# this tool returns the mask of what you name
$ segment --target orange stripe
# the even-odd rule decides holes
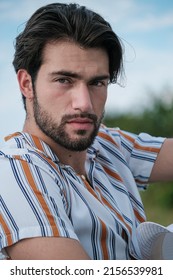
[[[121,220],[128,229],[131,235],[132,230],[130,226],[126,223],[122,215],[117,212],[105,199],[103,196],[102,199],[105,205],[106,205],[115,213],[119,220]]]
[[[124,133],[120,130],[119,129],[119,133],[124,136],[124,138],[128,139],[128,141],[130,141],[132,143],[136,142],[134,141],[136,140],[132,137]]]
[[[117,146],[117,143],[114,141],[113,140],[110,136],[102,132],[99,132],[98,135],[99,136],[104,139],[108,141]]]
[[[150,152],[157,153],[160,151],[160,148],[152,147],[145,147],[140,145],[136,143],[135,142],[134,148],[135,148],[139,150],[146,151]]]
[[[88,191],[98,200],[98,198],[96,194],[91,186],[88,182],[88,181],[84,179],[81,177]]]
[[[20,160],[21,162],[22,159],[20,155],[16,155],[12,156],[17,160]]]
[[[103,259],[107,260],[108,258],[108,254],[106,242],[107,235],[107,231],[105,223],[98,217],[100,221],[101,225],[102,232],[101,235],[101,244],[103,255]],[[88,181],[82,178],[83,181],[89,192],[92,193],[92,194],[98,201],[98,198],[96,194],[88,182]]]
[[[10,230],[8,226],[3,218],[2,214],[1,216],[0,214],[0,223],[2,226],[5,232],[5,234],[7,238],[8,246],[12,245],[13,244],[13,240],[12,239]]]
[[[103,166],[104,169],[106,173],[107,173],[111,176],[117,180],[121,182],[123,182],[121,177],[116,173],[108,168],[107,167]]]
[[[44,152],[44,151],[43,147],[39,138],[33,135],[32,134],[32,139],[34,143],[37,148],[38,149],[43,152]]]
[[[124,134],[121,130],[120,133],[121,134],[132,143],[134,144],[134,148],[138,149],[139,150],[151,152],[158,153],[160,150],[160,148],[152,147],[147,147],[139,145],[138,143],[133,143],[135,142],[134,138],[130,137],[131,136]]]
[[[36,151],[40,154],[40,156],[46,160],[52,167],[56,169],[57,172],[58,170],[59,175],[61,175],[62,176],[59,171],[56,164],[52,161],[52,159],[45,156],[41,153],[38,152],[40,151]],[[65,197],[66,198],[66,195],[65,191],[63,191],[63,194]],[[67,207],[68,207],[68,200],[66,199]]]
[[[119,220],[121,220],[128,229],[131,235],[132,231],[132,230],[130,226],[126,223],[124,219],[116,210],[117,209],[114,209],[106,199],[102,196],[100,191],[99,190],[102,200],[101,202],[95,193],[93,189],[90,185],[86,180],[83,180],[84,183],[90,193],[98,200],[102,203],[102,202],[110,209],[115,213]]]
[[[17,132],[12,134],[11,134],[7,136],[4,138],[6,142],[7,141],[10,140],[12,138],[20,135],[22,133]]]
[[[104,260],[108,260],[108,254],[106,241],[107,237],[107,231],[105,223],[100,219],[99,218],[101,225],[102,230],[101,237],[101,246],[103,254],[103,258]]]
[[[52,228],[52,229],[54,236],[58,236],[60,235],[58,230],[54,219],[43,197],[40,191],[38,190],[33,177],[31,171],[27,162],[23,161],[21,161],[21,164],[23,168],[24,172],[30,186],[33,190],[35,195],[40,203],[40,204],[42,207]]]
[[[135,209],[133,207],[134,213],[135,215],[138,220],[138,221],[143,222],[145,221],[144,217],[141,216],[139,212]]]

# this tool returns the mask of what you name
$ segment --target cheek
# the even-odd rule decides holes
[[[98,112],[99,113],[103,111],[104,109],[107,98],[107,93],[102,93],[104,94],[99,94],[95,100],[94,103],[95,112]]]
[[[67,101],[65,100],[64,95],[60,94],[58,91],[53,89],[49,87],[49,88],[41,86],[39,87],[37,87],[36,90],[37,99],[41,105],[42,104],[48,110],[56,111],[59,110],[67,105]]]

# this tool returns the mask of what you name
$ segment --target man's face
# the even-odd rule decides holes
[[[104,50],[95,48],[85,49],[71,42],[57,42],[46,45],[43,55],[43,62],[38,73],[34,88],[35,93],[33,107],[34,118],[37,125],[45,134],[58,144],[72,151],[81,151],[87,149],[92,143],[98,131],[102,118],[107,95],[107,88],[109,80],[109,63],[107,54]]]

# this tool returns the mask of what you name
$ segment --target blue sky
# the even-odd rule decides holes
[[[122,40],[125,48],[125,62],[126,84],[125,88],[117,85],[110,86],[106,108],[107,112],[116,112],[141,110],[143,106],[149,106],[150,102],[149,93],[154,92],[164,99],[168,97],[163,90],[164,88],[173,89],[173,1],[171,0],[80,0],[76,1],[102,14],[111,24],[114,30]],[[0,140],[5,135],[22,129],[25,115],[17,82],[15,73],[12,66],[12,62],[14,51],[13,43],[15,38],[22,29],[23,25],[35,10],[41,6],[56,1],[44,0],[0,0],[0,98]],[[61,0],[60,2],[70,2]]]

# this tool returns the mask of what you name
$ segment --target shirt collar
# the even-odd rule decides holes
[[[5,141],[15,141],[15,146],[17,146],[19,148],[25,148],[34,150],[42,154],[46,157],[51,159],[51,160],[55,162],[59,162],[59,159],[49,146],[48,144],[47,144],[39,138],[37,136],[26,133],[21,132],[17,132],[15,133],[8,135],[10,136],[5,137]]]
[[[48,158],[50,158],[53,162],[60,163],[58,156],[54,153],[48,144],[47,144],[39,138],[37,136],[22,132],[18,132],[14,133],[9,135],[10,136],[5,137],[5,141],[15,141],[15,146],[16,144],[18,148],[22,148],[33,149],[38,152],[42,154]],[[87,153],[87,157],[91,159],[91,158],[94,159],[98,156],[99,152],[99,151],[95,146],[94,144],[88,148]]]

